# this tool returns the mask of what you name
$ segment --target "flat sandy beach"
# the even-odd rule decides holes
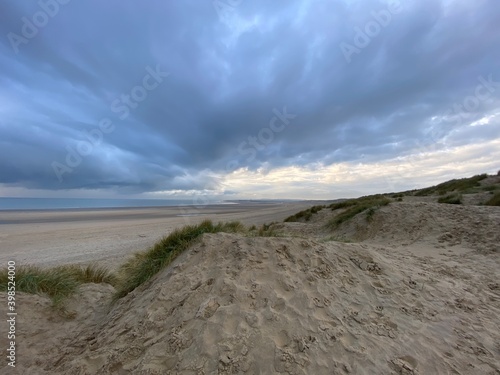
[[[199,206],[105,209],[21,211],[0,211],[0,265],[14,259],[18,265],[28,264],[47,266],[59,264],[95,262],[113,268],[119,265],[127,255],[146,249],[162,237],[169,234],[175,228],[197,223],[205,219],[216,221],[240,221],[246,225],[259,225],[283,219],[312,204],[311,202],[276,203],[246,203]]]

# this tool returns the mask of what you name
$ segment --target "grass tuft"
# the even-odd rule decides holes
[[[76,265],[59,266],[60,271],[65,272],[81,284],[88,283],[106,283],[111,285],[115,285],[117,280],[115,275],[106,268],[95,265],[80,266]]]
[[[60,306],[64,299],[74,294],[80,285],[87,283],[108,283],[113,285],[116,280],[113,274],[106,269],[95,265],[84,266],[73,265],[69,266],[60,266],[48,269],[32,266],[22,266],[17,268],[15,282],[16,290],[32,294],[48,295],[52,300],[54,306]],[[0,270],[0,290],[7,291],[9,279],[7,269]]]
[[[495,194],[494,193],[493,197],[492,197],[486,202],[483,204],[490,206],[500,206],[500,192]]]
[[[449,194],[449,195],[442,197],[438,199],[438,203],[455,204],[462,204],[462,196],[458,194]]]
[[[123,297],[150,279],[165,267],[169,265],[176,257],[188,248],[204,233],[211,233],[226,232],[233,233],[245,231],[245,227],[239,222],[234,222],[213,224],[211,220],[206,220],[197,225],[186,226],[175,230],[170,234],[159,241],[151,248],[145,252],[136,254],[119,268],[119,279],[117,285],[117,292],[114,298],[119,298]]]

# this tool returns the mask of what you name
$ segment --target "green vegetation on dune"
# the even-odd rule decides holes
[[[314,206],[306,210],[301,211],[285,219],[284,222],[295,222],[303,219],[308,222],[314,213],[315,214],[325,208],[329,208],[333,211],[344,209],[346,210],[335,216],[329,221],[327,227],[334,228],[338,226],[342,223],[349,220],[358,214],[364,211],[367,211],[366,219],[371,222],[377,208],[387,205],[392,201],[385,196],[380,194],[376,195],[365,196],[355,199],[350,199],[333,203],[328,206]]]
[[[366,212],[366,218],[368,222],[369,222],[373,221],[373,217],[375,213],[375,211],[376,211],[374,207],[369,208]]]
[[[455,179],[427,188],[421,189],[414,193],[415,196],[442,195],[451,192],[456,191],[461,192],[465,192],[476,187],[480,186],[480,182],[489,176],[486,174],[481,174],[469,178]]]
[[[367,220],[372,220],[375,210],[380,207],[387,205],[391,202],[388,198],[382,195],[375,195],[371,196],[368,196],[337,203],[331,205],[332,210],[336,210],[342,208],[347,208],[346,210],[335,216],[327,223],[328,227],[335,228],[341,224],[351,219],[358,214],[366,210],[367,210]]]
[[[312,215],[317,213],[327,206],[321,205],[317,205],[305,210],[299,212],[285,219],[284,222],[295,222],[299,221],[302,217],[305,221],[309,221],[311,219]]]
[[[58,306],[65,298],[70,296],[75,293],[79,286],[86,283],[108,283],[113,285],[116,281],[115,277],[107,269],[94,265],[84,266],[70,265],[68,266],[60,266],[48,269],[31,266],[22,266],[17,268],[15,280],[16,291],[24,292],[32,294],[44,294],[48,296],[52,299],[54,306]],[[8,271],[5,269],[0,271],[0,290],[7,291],[9,282]]]
[[[333,203],[328,207],[333,211],[344,208],[347,208],[360,205],[361,204],[367,204],[369,207],[373,202],[384,201],[391,202],[385,195],[379,194],[375,195],[364,196],[357,198],[353,199],[349,199],[341,202]]]
[[[480,190],[483,191],[493,191],[498,190],[500,189],[500,185],[491,185],[487,186],[482,186]]]
[[[438,199],[438,203],[455,204],[462,204],[462,196],[459,194],[451,194],[447,195]]]
[[[78,282],[82,284],[87,283],[106,283],[114,286],[117,280],[115,275],[106,268],[95,265],[82,266],[74,265],[66,265],[57,267],[55,269],[59,269],[69,274]]]
[[[396,194],[392,194],[391,197],[396,199],[397,198],[401,198],[405,196],[405,194],[403,193],[398,193]]]
[[[341,202],[333,203],[329,206],[328,207],[333,211],[340,209],[349,207],[354,206],[356,205],[358,200],[356,199],[350,199]]]
[[[483,204],[490,206],[500,206],[500,192],[497,193],[492,196],[494,197],[492,197],[486,202]]]
[[[137,253],[128,261],[119,268],[119,278],[116,289],[117,289],[116,298],[120,298],[126,295],[142,284],[150,279],[160,271],[171,263],[176,257],[193,244],[202,234],[207,233],[229,232],[230,233],[243,232],[246,228],[239,222],[222,223],[214,224],[210,220],[206,220],[197,225],[186,226],[173,232],[159,241],[151,248],[145,252]]]

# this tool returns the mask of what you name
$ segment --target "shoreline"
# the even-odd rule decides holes
[[[19,200],[27,199],[40,201],[45,200],[53,200],[53,198],[29,198],[7,197],[0,197],[0,214],[7,212],[29,212],[52,211],[77,211],[100,210],[142,209],[157,208],[188,207],[222,206],[235,205],[240,205],[283,204],[310,202],[314,204],[314,202],[324,202],[324,200],[287,199],[267,199],[245,200],[230,200],[202,202],[195,202],[193,199],[188,201],[192,203],[185,203],[180,201],[157,199],[159,203],[171,202],[173,204],[154,204],[132,205],[111,205],[107,206],[103,205],[87,206],[61,207],[55,207],[7,208],[3,208],[1,204],[2,199],[12,200],[21,199]],[[135,201],[139,202],[144,201],[152,202],[155,199],[126,199],[128,204]],[[66,198],[55,198],[63,200],[71,200]],[[88,198],[82,198],[90,201],[94,199]],[[117,198],[116,201],[122,201]],[[114,199],[109,199],[108,202]],[[95,199],[97,201],[101,199]]]
[[[184,205],[162,206],[132,207],[114,207],[82,208],[40,209],[0,210],[0,225],[25,224],[62,223],[77,221],[108,220],[117,219],[121,220],[162,218],[181,217],[191,217],[232,213],[245,212],[249,210],[275,207],[286,205],[283,203],[264,203],[260,202],[256,203],[245,202],[241,203],[225,204],[217,203],[202,205]],[[305,201],[285,204],[309,204]]]

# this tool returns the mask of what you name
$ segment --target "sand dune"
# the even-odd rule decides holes
[[[75,315],[72,320],[54,315],[48,300],[41,296],[21,295],[19,301],[19,374],[346,374],[500,374],[500,267],[499,236],[500,212],[498,207],[458,206],[407,200],[379,208],[370,222],[361,214],[332,231],[325,229],[324,223],[333,212],[323,209],[308,223],[285,223],[276,225],[281,237],[247,237],[235,234],[205,234],[199,242],[184,253],[170,266],[109,308],[108,302],[113,292],[112,286],[92,284],[84,287],[67,306]]]

